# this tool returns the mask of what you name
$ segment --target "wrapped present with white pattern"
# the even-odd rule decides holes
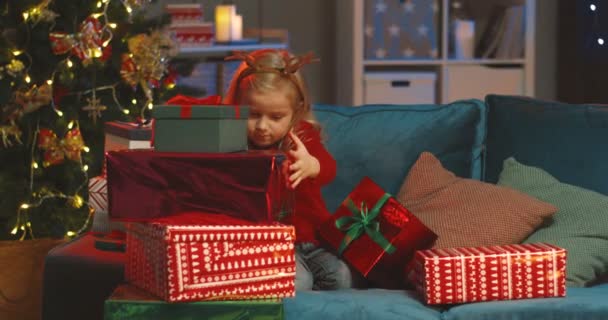
[[[193,23],[202,22],[203,20],[204,13],[202,4],[194,3],[185,3],[183,4],[168,4],[165,6],[165,10],[171,17],[171,25],[175,25]]]
[[[546,243],[536,243],[479,247],[433,249],[417,251],[413,261],[413,266],[408,277],[416,286],[425,303],[430,304],[453,304],[497,300],[509,300],[533,298],[562,297],[566,295],[565,279],[566,257],[567,253],[565,249]]]
[[[89,205],[95,209],[95,212],[107,212],[108,208],[107,181],[105,175],[89,178],[88,190],[89,188]]]
[[[142,223],[131,223],[127,231],[127,259],[125,269],[125,276],[127,281],[169,302],[228,300],[273,299],[295,296],[295,253],[294,249],[295,233],[293,226],[274,224],[261,225],[219,214],[187,213]]]

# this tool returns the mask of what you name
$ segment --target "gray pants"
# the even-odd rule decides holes
[[[323,248],[317,247],[310,243],[304,243],[296,245],[296,268],[295,285],[297,291],[304,290],[332,290],[350,288],[354,285],[351,272],[347,264],[335,255]]]

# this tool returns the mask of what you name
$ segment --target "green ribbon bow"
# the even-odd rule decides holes
[[[362,201],[361,208],[357,208],[353,201],[347,197],[346,204],[347,208],[352,212],[353,216],[345,216],[336,220],[335,224],[338,229],[346,233],[337,252],[341,255],[351,242],[360,237],[364,232],[387,253],[392,254],[396,249],[382,234],[379,230],[379,222],[375,220],[380,213],[382,207],[391,196],[389,193],[385,193],[376,203],[372,209],[368,210],[367,205]]]

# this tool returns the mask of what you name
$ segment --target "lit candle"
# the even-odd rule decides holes
[[[232,17],[231,36],[231,40],[233,41],[242,39],[242,16],[240,15],[235,15]]]
[[[232,31],[231,33],[232,25],[232,20],[235,15],[236,9],[234,5],[218,5],[215,9],[215,33],[216,41],[221,42],[226,42],[231,40]]]

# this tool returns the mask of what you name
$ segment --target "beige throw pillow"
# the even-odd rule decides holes
[[[439,236],[433,248],[495,245],[520,243],[547,219],[551,217],[557,210],[553,205],[543,202],[516,190],[471,179],[460,178],[444,168],[436,157],[430,153],[423,152],[408,174],[396,198],[426,225]]]

